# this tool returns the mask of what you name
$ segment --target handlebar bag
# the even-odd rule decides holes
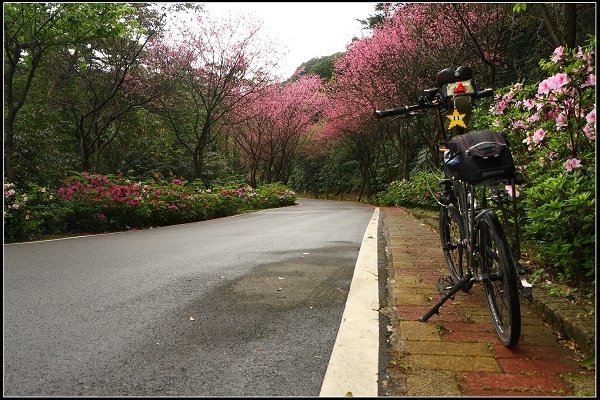
[[[449,175],[466,182],[475,184],[488,180],[505,180],[513,177],[516,169],[508,143],[503,133],[487,130],[466,133],[453,137],[448,143],[448,151],[444,157],[444,168]]]

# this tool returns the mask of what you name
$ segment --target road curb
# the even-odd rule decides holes
[[[378,393],[379,347],[379,325],[378,240],[379,208],[376,208],[364,234],[341,322],[319,395],[321,397],[377,397]]]

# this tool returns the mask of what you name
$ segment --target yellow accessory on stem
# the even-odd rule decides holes
[[[448,127],[448,129],[450,129],[455,126],[460,126],[464,128],[468,128],[463,120],[466,114],[460,114],[457,109],[454,109],[452,114],[447,116],[450,120],[451,121]]]

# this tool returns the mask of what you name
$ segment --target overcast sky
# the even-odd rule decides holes
[[[249,2],[205,2],[205,8],[212,16],[226,15],[231,12],[234,16],[238,13],[251,14],[263,23],[264,33],[278,42],[283,54],[288,54],[280,58],[281,69],[280,74],[283,79],[287,79],[300,64],[312,58],[329,55],[344,50],[353,37],[363,37],[364,32],[360,23],[355,19],[364,19],[375,13],[375,2]]]

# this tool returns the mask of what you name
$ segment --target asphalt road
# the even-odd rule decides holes
[[[335,340],[363,235],[373,213],[373,207],[343,202],[300,199],[302,205],[264,211],[216,220],[138,231],[4,246],[4,396],[318,396]]]

